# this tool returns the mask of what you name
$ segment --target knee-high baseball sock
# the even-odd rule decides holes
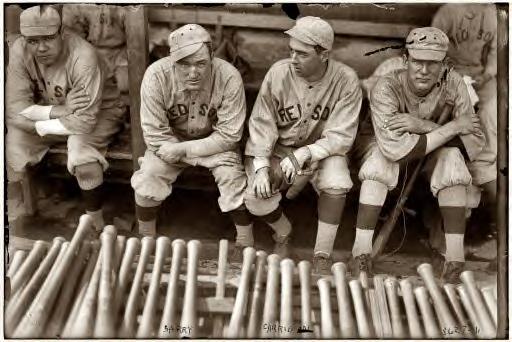
[[[240,246],[254,246],[253,227],[252,220],[246,208],[244,207],[230,212],[230,215],[235,225],[237,234],[235,243]]]
[[[495,226],[497,217],[496,206],[496,185],[497,183],[496,180],[489,182],[482,185],[482,205],[484,209],[484,212],[488,215],[489,219],[489,224]]]
[[[137,204],[136,207],[136,214],[138,222],[139,230],[140,233],[146,236],[156,236],[156,219],[158,211],[160,206],[147,207],[143,207]]]
[[[86,214],[90,215],[93,221],[93,224],[96,230],[99,231],[103,230],[105,224],[103,216],[102,203],[102,189],[101,185],[89,190],[81,190],[85,206]]]
[[[466,193],[465,186],[458,186],[460,185],[446,188],[439,191],[438,196],[439,205],[445,230],[446,248],[445,261],[457,261],[464,262],[464,236],[466,224],[465,219]]]
[[[281,207],[279,206],[277,209],[267,215],[261,216],[261,219],[267,223],[275,232],[278,239],[287,237],[290,233],[292,229],[291,223],[290,222],[283,212]]]
[[[318,222],[317,235],[314,250],[314,255],[323,255],[329,257],[332,253],[335,240],[338,228],[344,208],[346,197],[345,193],[334,194],[323,192],[321,192],[318,201]]]
[[[387,187],[385,184],[371,180],[364,180],[361,187],[359,205],[356,226],[356,235],[352,251],[352,255],[355,257],[364,254],[371,254],[372,250],[372,241],[376,225],[387,194]]]

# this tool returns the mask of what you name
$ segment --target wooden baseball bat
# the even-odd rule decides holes
[[[176,318],[177,300],[179,296],[179,287],[178,285],[181,265],[183,257],[185,253],[186,244],[184,240],[178,239],[172,241],[172,262],[170,271],[166,297],[158,336],[161,338],[172,338],[176,336],[174,328],[177,320]]]
[[[82,215],[75,233],[58,268],[47,277],[41,288],[26,314],[16,329],[14,335],[21,338],[40,337],[46,324],[47,320],[50,316],[48,310],[53,307],[60,288],[66,276],[70,266],[83,241],[90,233],[92,229],[92,218],[88,215]]]
[[[100,236],[102,248],[101,265],[100,280],[98,293],[98,297],[96,321],[94,328],[94,337],[99,338],[112,338],[116,335],[114,323],[113,310],[113,294],[112,289],[114,269],[115,248],[117,232],[116,227],[109,225],[104,227],[103,231]]]
[[[360,338],[369,338],[373,337],[370,325],[367,318],[367,312],[365,306],[366,299],[363,296],[363,292],[359,281],[354,279],[354,280],[349,281],[349,287],[351,292],[354,308],[358,330],[358,334]]]
[[[46,253],[49,245],[47,242],[40,240],[36,240],[26,259],[11,279],[11,297],[13,297],[16,293],[30,278],[36,269],[40,264]]]
[[[28,252],[24,250],[16,250],[14,253],[12,260],[10,263],[6,276],[10,278],[12,278],[17,271],[23,263],[24,262],[26,257],[27,257]]]
[[[141,292],[143,279],[149,257],[155,247],[155,239],[150,236],[146,236],[141,239],[142,244],[141,251],[133,281],[126,305],[119,333],[119,337],[124,338],[133,338],[135,334],[137,322],[136,320],[137,314],[139,297]]]
[[[71,269],[58,297],[56,304],[51,317],[48,322],[45,335],[49,338],[56,338],[61,337],[61,334],[64,322],[64,318],[70,311],[72,301],[72,297],[80,275],[82,271],[87,263],[86,257],[90,250],[91,246],[90,242],[85,241],[81,246],[78,254],[73,262],[74,266]]]
[[[425,338],[441,338],[440,330],[437,325],[435,316],[433,312],[431,304],[430,305],[427,289],[423,286],[419,286],[414,289],[414,293],[416,297],[422,318],[425,329]]]
[[[183,305],[180,327],[181,326],[180,337],[196,338],[198,332],[197,317],[197,298],[196,294],[197,290],[197,270],[201,245],[200,241],[196,240],[192,240],[187,243],[187,273]]]
[[[470,325],[465,315],[462,307],[457,297],[456,288],[454,284],[444,284],[443,288],[444,288],[445,292],[457,319],[459,327],[469,327]],[[465,338],[473,338],[473,335],[469,329],[463,329],[463,333]]]
[[[137,338],[148,338],[155,337],[155,319],[157,303],[159,296],[160,281],[162,272],[162,268],[166,258],[169,253],[171,242],[169,238],[165,236],[160,236],[156,242],[155,261],[152,273],[149,287],[144,307],[141,321],[137,333]]]
[[[247,338],[258,338],[259,334],[258,330],[260,327],[261,322],[260,321],[262,313],[263,305],[263,280],[265,268],[265,264],[268,256],[266,252],[261,250],[256,252],[256,270],[254,280],[254,284],[251,303],[250,309],[249,320],[247,331]],[[214,334],[213,337],[216,338],[219,336]],[[220,262],[219,265],[220,268]]]
[[[450,311],[448,306],[444,300],[442,293],[440,289],[437,285],[434,277],[432,265],[424,263],[418,266],[417,271],[422,278],[429,293],[438,314],[441,327],[442,330],[453,329],[457,326],[457,322]],[[462,334],[454,331],[454,333],[447,337],[454,338],[462,338]]]
[[[406,338],[405,328],[402,321],[402,314],[399,300],[397,292],[397,279],[393,277],[389,277],[384,281],[384,285],[386,290],[387,298],[389,305],[389,309],[391,316],[392,330],[393,334],[392,338],[402,339]]]
[[[267,275],[265,296],[265,300],[263,310],[261,337],[266,338],[270,338],[274,337],[274,328],[277,324],[277,307],[280,276],[279,274],[280,270],[280,256],[276,254],[270,254],[267,259]]]
[[[102,256],[104,249],[101,245],[96,263],[85,293],[75,318],[69,330],[69,334],[65,337],[78,338],[92,338],[94,333],[95,317],[97,310],[98,290],[101,276]]]
[[[127,240],[126,245],[121,263],[117,280],[114,292],[113,307],[113,316],[117,327],[117,319],[122,301],[124,301],[125,297],[125,293],[129,283],[132,272],[132,265],[135,255],[139,253],[141,244],[139,238],[132,237]]]
[[[295,330],[293,324],[293,317],[292,313],[293,305],[293,273],[295,265],[292,259],[287,258],[280,261],[281,273],[281,289],[280,312],[280,326],[282,327],[282,331],[281,338],[291,338],[295,336]]]
[[[332,339],[337,336],[335,330],[333,322],[330,295],[330,289],[331,285],[328,279],[324,278],[320,278],[317,282],[319,292],[321,312],[321,337],[327,339]]]
[[[37,293],[48,274],[52,266],[55,262],[60,251],[62,245],[65,241],[65,239],[61,237],[55,237],[48,252],[37,269],[24,288],[19,291],[9,302],[6,308],[5,315],[5,331],[7,336],[11,336],[24,313]]]
[[[482,336],[485,338],[496,338],[496,328],[490,316],[487,311],[485,304],[479,291],[476,285],[472,271],[465,271],[461,273],[460,277],[464,285],[468,292],[469,297],[474,306],[481,325],[479,327],[482,331]]]
[[[368,296],[369,308],[373,326],[373,329],[375,333],[375,337],[380,339],[383,338],[383,331],[381,314],[376,294],[375,289],[371,288],[366,291]]]
[[[225,294],[225,289],[226,275],[228,263],[228,248],[229,244],[227,239],[222,239],[219,243],[218,265],[218,269],[216,283],[216,287],[215,298],[220,299],[224,298]],[[224,319],[221,315],[215,315],[213,323],[213,331],[212,338],[219,338],[223,337]]]
[[[474,336],[478,338],[482,338],[480,329],[477,330],[475,329],[482,326],[473,303],[472,303],[467,291],[464,285],[460,283],[456,288],[465,311],[467,314],[471,323],[471,331],[473,332]]]
[[[416,309],[415,298],[413,292],[412,285],[409,279],[401,279],[400,282],[400,290],[401,290],[405,308],[409,331],[409,337],[415,339],[423,339],[424,337],[420,320],[418,313]]]
[[[119,271],[120,264],[123,256],[124,251],[126,244],[126,236],[121,235],[117,235],[115,243],[114,261],[113,264],[113,282],[114,284],[118,281]],[[115,289],[115,284],[114,287]]]
[[[346,265],[342,262],[337,262],[332,265],[331,270],[333,275],[333,279],[336,287],[337,300],[338,306],[339,320],[340,334],[342,338],[356,338],[357,334],[356,327],[352,313],[352,309],[350,296],[347,285]]]
[[[237,291],[233,311],[230,320],[226,337],[231,338],[241,338],[241,329],[243,325],[243,318],[246,311],[251,273],[252,266],[254,262],[256,252],[254,248],[250,247],[245,247],[243,251],[243,257],[242,266],[239,285]]]
[[[486,287],[481,289],[482,294],[485,301],[493,319],[495,326],[497,326],[497,302],[494,296],[492,287]]]
[[[301,260],[298,264],[299,275],[301,292],[301,330],[309,330],[312,332],[305,332],[301,333],[301,338],[313,338],[312,308],[311,303],[311,263],[305,260]]]
[[[382,332],[382,337],[387,338],[393,337],[393,331],[388,307],[386,291],[384,283],[384,277],[380,275],[376,275],[373,279],[373,283],[379,311],[379,315],[381,324]]]
[[[87,261],[87,265],[80,279],[80,282],[74,295],[75,299],[74,299],[72,307],[65,324],[60,337],[66,338],[70,338],[72,336],[71,329],[72,329],[86,292],[96,265],[99,254],[99,243],[97,240],[91,242],[91,253],[90,253]]]

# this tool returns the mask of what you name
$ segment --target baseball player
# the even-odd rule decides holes
[[[313,260],[315,270],[320,273],[329,269],[334,242],[345,204],[346,194],[352,187],[346,156],[352,145],[357,131],[362,95],[357,74],[346,65],[329,58],[329,53],[333,46],[334,32],[327,22],[317,17],[308,16],[298,19],[294,27],[286,32],[290,37],[289,45],[291,57],[277,62],[270,68],[263,81],[249,121],[249,136],[245,152],[247,156],[245,163],[248,180],[245,202],[248,210],[261,218],[273,228],[277,251],[286,255],[288,241],[292,228],[279,203],[282,197],[279,189],[289,183],[311,181],[318,194],[318,227]]]
[[[457,282],[464,263],[464,252],[463,243],[465,228],[466,186],[471,183],[471,176],[465,162],[474,160],[481,150],[485,142],[485,138],[480,130],[479,118],[474,114],[467,89],[460,75],[448,68],[445,61],[449,38],[440,30],[431,26],[412,30],[406,40],[406,68],[393,71],[379,78],[370,93],[371,117],[375,134],[374,138],[356,142],[358,151],[353,152],[362,156],[363,163],[358,176],[362,182],[356,228],[356,236],[352,252],[355,263],[355,271],[372,272],[371,255],[373,232],[388,191],[397,186],[400,166],[428,154],[428,158],[423,171],[430,180],[430,190],[438,200],[444,224],[447,249],[442,276],[444,280]],[[451,121],[441,126],[434,123],[447,104],[453,104]]]
[[[131,184],[135,191],[135,195],[139,232],[145,235],[155,235],[157,211],[162,201],[171,194],[173,184],[179,175],[186,167],[198,165],[209,168],[217,183],[220,194],[218,201],[221,211],[230,213],[237,230],[236,245],[240,247],[253,246],[252,223],[243,202],[243,193],[247,183],[238,145],[242,135],[246,109],[243,83],[239,72],[226,61],[213,57],[210,34],[202,27],[194,24],[181,26],[169,35],[170,55],[155,62],[146,70],[141,87],[141,123],[147,149],[144,156],[140,160],[140,169],[132,175]]]
[[[104,4],[99,5],[89,4],[64,4],[62,10],[62,15],[63,27],[76,33],[91,43],[95,47],[99,54],[104,60],[107,68],[106,72],[113,74],[117,83],[118,88],[122,92],[128,92],[128,64],[126,48],[125,24],[125,8],[121,6],[108,5]]]
[[[448,4],[441,7],[433,18],[432,25],[444,31],[450,39],[450,46],[447,54],[456,71],[461,75],[471,78],[479,100],[477,105],[478,109],[477,113],[480,118],[486,139],[486,144],[481,152],[469,165],[469,170],[472,176],[473,185],[482,190],[482,203],[488,212],[491,219],[491,224],[495,224],[496,179],[497,175],[496,161],[497,157],[497,90],[496,83],[497,61],[497,12],[494,4]]]
[[[6,111],[7,119],[6,154],[9,182],[20,182],[29,165],[38,164],[53,143],[67,141],[68,151],[67,165],[69,172],[75,176],[82,191],[87,213],[91,215],[97,230],[104,228],[103,214],[101,208],[101,186],[103,182],[103,172],[109,166],[104,156],[108,145],[113,135],[122,127],[124,107],[118,100],[119,92],[111,80],[106,80],[94,49],[90,44],[78,36],[62,31],[61,18],[57,10],[51,6],[35,6],[23,11],[20,16],[20,30],[22,36],[13,45],[10,51],[6,88]]]

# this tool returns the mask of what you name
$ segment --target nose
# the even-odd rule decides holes
[[[48,46],[47,46],[46,42],[42,41],[40,41],[37,46],[37,50],[40,52],[44,52],[48,50]]]
[[[197,76],[198,72],[198,70],[196,66],[191,66],[189,70],[189,74],[192,78],[193,77]]]
[[[296,62],[296,56],[297,56],[295,52],[293,51],[290,53],[292,62]]]
[[[422,63],[420,67],[420,72],[423,74],[427,74],[428,72],[428,67],[427,63]]]

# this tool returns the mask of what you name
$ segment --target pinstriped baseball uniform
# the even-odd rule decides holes
[[[244,89],[241,77],[238,71],[226,61],[216,58],[212,59],[212,71],[209,79],[205,80],[206,86],[197,92],[195,97],[186,89],[174,70],[174,66],[169,56],[152,64],[146,71],[141,88],[141,123],[147,150],[144,157],[140,160],[142,168],[134,173],[131,182],[133,187],[138,195],[157,201],[162,201],[171,193],[172,184],[186,165],[182,164],[169,164],[156,156],[155,152],[164,142],[197,141],[197,155],[205,156],[220,153],[239,153],[238,145],[242,135],[246,109]],[[240,158],[240,164],[234,167],[223,166],[212,169],[220,190],[219,206],[224,212],[238,208],[243,202],[243,193],[246,183],[246,178]]]
[[[330,59],[325,75],[319,81],[312,83],[297,75],[289,58],[273,64],[264,79],[249,121],[249,137],[245,150],[246,155],[266,160],[268,164],[274,165],[289,153],[303,146],[308,146],[311,152],[311,168],[315,170],[312,180],[318,190],[333,189],[350,189],[352,184],[345,156],[352,146],[357,131],[362,94],[356,73],[349,67],[340,62]],[[246,161],[246,171],[248,175],[248,191],[246,191],[246,204],[249,210],[263,214],[270,212],[276,208],[282,195],[278,192],[268,200],[256,198],[250,189],[256,171],[251,158]]]
[[[113,135],[120,129],[124,112],[123,105],[118,101],[119,91],[114,87],[109,85],[111,81],[104,79],[102,67],[92,46],[77,35],[70,33],[62,33],[63,47],[61,59],[48,68],[38,64],[25,48],[26,42],[22,36],[15,42],[10,50],[10,61],[8,69],[6,88],[6,113],[8,118],[13,117],[31,105],[60,105],[65,103],[67,93],[76,87],[82,87],[92,99],[87,107],[59,119],[63,126],[73,133],[68,139],[68,168],[72,174],[75,166],[99,160],[105,169],[108,165],[104,157],[105,150]],[[49,148],[51,137],[41,137],[36,134],[30,134],[10,126],[8,119],[7,150],[8,163],[16,171],[22,171],[27,164],[34,164],[40,161]]]

